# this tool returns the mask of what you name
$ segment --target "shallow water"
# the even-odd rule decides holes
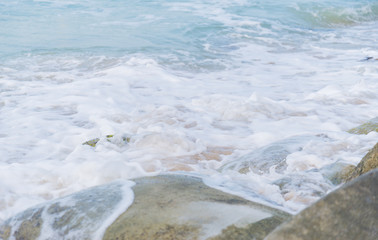
[[[378,60],[377,40],[378,36],[378,3],[374,1],[328,1],[259,1],[237,0],[188,1],[52,0],[0,1],[0,127],[0,222],[31,206],[90,187],[120,179],[130,179],[167,172],[182,171],[209,177],[208,184],[230,189],[237,194],[296,213],[336,187],[318,170],[335,162],[356,164],[377,141],[378,134],[354,135],[345,131],[378,116]],[[252,157],[267,161],[271,155],[278,164],[254,164],[265,169],[243,172],[222,167]],[[93,138],[101,138],[95,148],[81,144]],[[277,145],[286,150],[279,152],[262,150]],[[293,138],[303,141],[293,143]]]

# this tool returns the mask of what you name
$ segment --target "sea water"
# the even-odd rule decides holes
[[[374,0],[278,0],[165,0],[159,1],[137,0],[0,0],[0,222],[29,207],[91,187],[121,179],[128,180],[138,177],[177,172],[204,176],[209,185],[295,213],[338,187],[323,175],[321,169],[336,163],[356,164],[378,140],[378,133],[372,132],[366,135],[349,134],[347,130],[378,116],[378,2]],[[99,138],[95,148],[82,143]],[[236,167],[247,164],[248,170]]]

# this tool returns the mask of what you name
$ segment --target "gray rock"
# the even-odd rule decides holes
[[[342,186],[342,187],[328,195],[311,206],[304,210],[287,222],[283,224],[268,235],[265,240],[293,240],[304,239],[308,240],[329,239],[355,240],[356,239],[373,240],[377,239],[378,233],[378,169],[375,169]]]
[[[290,216],[287,213],[249,201],[244,199],[206,186],[200,178],[178,175],[167,175],[150,178],[136,179],[136,184],[133,188],[135,195],[135,200],[132,206],[117,219],[107,230],[104,236],[105,240],[116,239],[120,240],[133,239],[143,240],[157,239],[164,240],[173,239],[177,240],[185,239],[260,239]]]

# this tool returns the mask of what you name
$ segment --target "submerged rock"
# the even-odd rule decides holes
[[[320,171],[326,179],[330,180],[335,185],[343,183],[351,180],[369,171],[378,167],[378,142],[364,157],[357,166],[341,162],[337,162],[329,165],[327,165],[321,168]]]
[[[24,219],[18,223],[19,225],[17,231],[14,232],[13,235],[17,240],[20,239],[28,239],[33,240],[38,238],[41,232],[42,224],[43,224],[43,220],[41,216],[43,209],[44,208],[37,208],[33,209],[30,209],[22,213],[19,217],[20,218]],[[12,228],[6,221],[5,224],[1,226],[0,227],[0,239],[2,239],[7,240],[12,234]]]
[[[173,239],[177,240],[184,239],[261,239],[282,222],[289,217],[287,213],[249,201],[244,199],[206,186],[200,178],[180,175],[168,175],[149,178],[143,178],[135,180],[136,184],[134,188],[135,198],[133,205],[116,220],[107,230],[104,236],[105,240],[116,239],[120,240],[127,239],[149,240],[154,239]]]
[[[30,208],[5,221],[0,227],[0,239],[32,240],[37,239],[51,240],[60,239],[86,239],[90,240],[107,239],[142,239],[176,239],[210,239],[214,240],[231,239],[263,239],[266,235],[290,216],[288,213],[243,199],[210,187],[204,184],[201,178],[183,175],[165,175],[155,177],[148,177],[137,179],[133,182],[127,181],[118,181],[113,183],[92,188]]]
[[[336,185],[340,184],[348,179],[350,175],[354,170],[355,169],[355,165],[345,163],[341,162],[335,162],[337,163],[330,164],[325,166],[320,169],[320,171],[325,178],[329,180],[332,184]]]
[[[365,123],[357,127],[353,128],[347,131],[350,133],[355,134],[368,134],[368,133],[373,131],[378,132],[378,117],[376,117]]]
[[[372,240],[377,239],[378,233],[378,226],[377,222],[378,216],[378,168],[364,175],[363,175],[339,188],[314,204],[301,212],[289,221],[283,224],[268,235],[265,240],[295,240],[304,239],[308,240],[329,239],[336,239],[353,240],[357,239]]]
[[[352,170],[346,179],[346,181],[349,181],[367,172],[376,168],[378,168],[378,142],[364,157],[359,164],[355,167],[353,171]]]
[[[225,172],[223,171],[233,170],[243,174],[247,173],[251,171],[258,174],[268,173],[272,166],[276,172],[281,173],[286,170],[287,166],[286,159],[288,155],[292,153],[297,151],[301,151],[306,145],[313,141],[318,141],[326,137],[321,135],[317,136],[304,135],[302,136],[296,136],[279,141],[258,149],[236,160],[226,164],[220,168],[220,171]]]
[[[300,172],[288,174],[272,183],[279,187],[281,194],[286,201],[290,200],[295,202],[298,204],[307,206],[321,197],[327,194],[327,192],[335,186],[324,180],[323,175],[317,171],[311,171]]]
[[[118,215],[114,216],[114,212],[124,211],[132,201],[125,201],[124,195],[129,194],[132,200],[132,192],[130,187],[134,183],[127,181],[118,181],[113,183],[101,186],[95,187],[33,207],[24,211],[5,221],[0,227],[0,239],[6,240],[10,239],[23,240],[47,239],[51,240],[60,239],[87,239],[89,240],[96,239],[106,230],[102,227],[109,221],[114,220]]]

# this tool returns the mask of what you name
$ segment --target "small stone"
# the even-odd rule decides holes
[[[97,144],[100,140],[100,138],[97,138],[90,140],[83,143],[82,145],[88,145],[92,147],[96,147]],[[106,135],[106,139],[108,142],[112,142],[118,145],[121,145],[118,142],[113,140],[114,139],[114,135]],[[122,138],[122,142],[121,140],[117,140],[120,142],[127,143],[129,143],[131,139],[132,138],[128,137],[123,136]]]
[[[83,145],[88,145],[92,147],[95,147],[98,142],[98,141],[101,139],[98,138],[94,139],[84,142]]]

